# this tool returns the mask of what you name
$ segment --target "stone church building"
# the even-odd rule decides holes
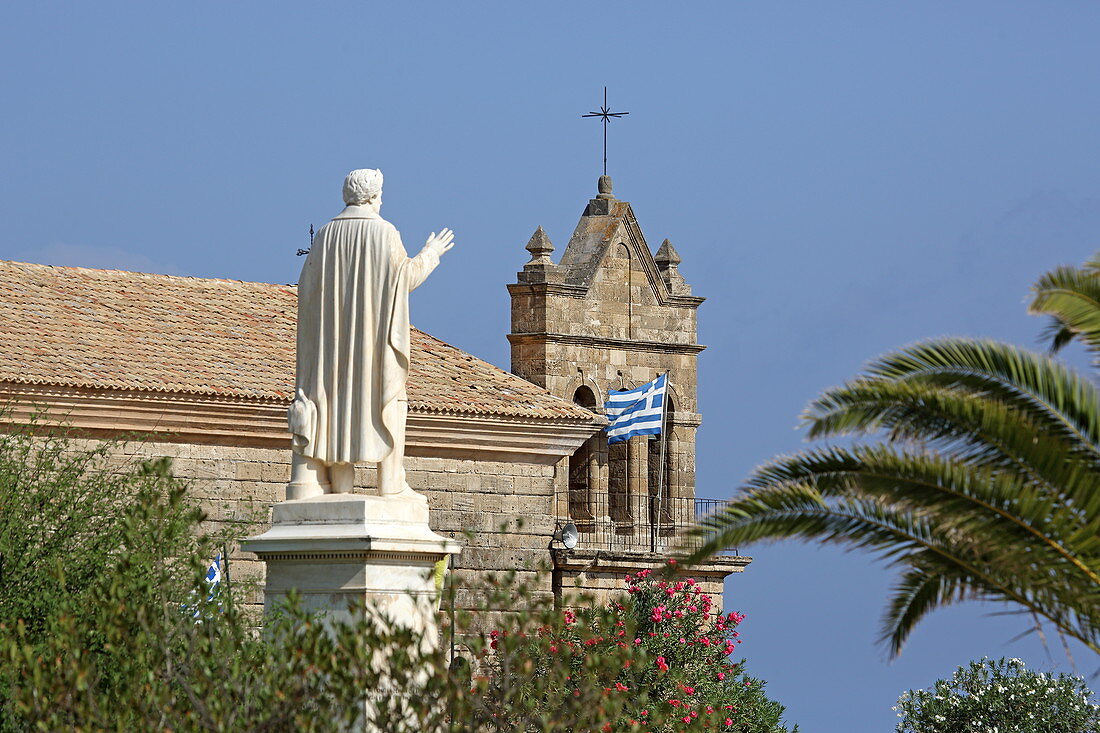
[[[508,289],[511,296],[511,374],[414,328],[412,349],[406,467],[410,486],[428,497],[432,529],[465,544],[453,563],[460,588],[469,575],[490,570],[517,570],[542,593],[565,593],[576,584],[598,592],[621,587],[623,574],[662,564],[679,533],[716,505],[695,499],[695,436],[701,420],[696,391],[696,313],[702,302],[678,272],[679,257],[667,239],[653,255],[628,203],[615,198],[605,175],[556,265],[551,242],[540,227],[526,245],[531,257]],[[270,518],[270,505],[284,498],[291,458],[285,413],[293,394],[296,296],[293,286],[0,261],[0,398],[7,423],[26,424],[36,412],[67,426],[81,441],[120,439],[119,462],[170,457],[176,475],[188,481],[212,523],[239,522],[239,536],[258,534]],[[600,409],[609,390],[635,387],[666,371],[670,374],[667,442],[642,436],[608,446]],[[720,595],[725,576],[743,570],[750,558],[723,554],[691,572],[707,591]],[[234,551],[229,566],[234,579],[261,579],[264,565],[248,553]],[[374,468],[359,467],[356,490],[369,493],[377,487]],[[569,522],[578,529],[578,543],[570,550],[560,542],[560,530]]]

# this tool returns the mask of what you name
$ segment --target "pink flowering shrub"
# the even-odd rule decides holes
[[[598,695],[598,712],[588,704],[586,720],[562,721],[552,730],[651,731],[736,731],[740,733],[770,733],[788,730],[782,725],[783,706],[765,696],[762,682],[744,674],[743,662],[730,659],[741,642],[737,628],[745,616],[736,612],[719,614],[712,599],[692,580],[664,579],[646,570],[626,578],[626,593],[607,607],[562,611],[557,623],[542,626],[532,634],[498,629],[490,634],[490,646],[503,652],[512,670],[525,670],[523,675],[497,668],[490,686],[496,695],[506,686],[522,706],[565,712],[576,698]]]

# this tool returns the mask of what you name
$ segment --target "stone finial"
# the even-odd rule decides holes
[[[612,178],[604,173],[598,180],[598,199],[613,199],[614,197],[612,193],[613,183]]]
[[[549,256],[554,250],[552,243],[542,227],[540,225],[530,239],[525,248],[531,253],[532,257],[528,264],[553,264]]]
[[[692,289],[678,271],[678,266],[682,260],[669,240],[665,238],[655,256],[654,260],[669,291],[673,295],[690,295]]]
[[[523,270],[519,275],[519,281],[529,283],[547,283],[562,282],[562,269],[552,261],[550,255],[555,249],[543,228],[539,226],[530,239],[525,248],[532,254],[531,260],[525,264]]]
[[[669,239],[666,238],[662,243],[657,252],[654,259],[660,270],[663,271],[670,269],[675,269],[682,260],[672,245]]]

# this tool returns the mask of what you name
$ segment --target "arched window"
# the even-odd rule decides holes
[[[593,519],[597,501],[596,491],[598,482],[598,464],[601,433],[588,439],[569,459],[568,490],[569,515],[572,519],[584,521]],[[595,410],[597,403],[593,390],[586,386],[581,386],[575,392],[573,398],[574,403],[587,409]]]
[[[674,461],[675,445],[672,439],[672,424],[671,417],[674,412],[674,406],[670,396],[666,395],[666,420],[663,434],[654,436],[648,443],[648,490],[650,501],[649,522],[671,528],[675,514],[674,502],[683,500],[678,498],[673,483],[675,473],[673,469]]]

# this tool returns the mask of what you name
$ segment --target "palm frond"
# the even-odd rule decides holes
[[[963,389],[903,381],[864,378],[826,392],[803,413],[812,439],[851,435],[863,436],[882,432],[891,444],[922,446],[955,461],[1015,473],[1045,491],[1100,512],[1100,492],[1095,491],[1098,456],[1072,432],[1044,430],[1033,421],[1030,414],[1000,400]]]
[[[1078,338],[1092,351],[1100,350],[1100,268],[1100,260],[1095,256],[1083,267],[1061,266],[1043,275],[1032,288],[1032,298],[1028,308],[1030,314],[1051,316],[1057,325],[1056,329],[1051,329],[1051,351],[1056,351],[1068,343],[1066,332],[1070,333],[1070,338]]]
[[[1056,354],[1071,343],[1076,335],[1074,331],[1064,326],[1062,322],[1056,318],[1051,318],[1040,337],[1040,341],[1048,341],[1048,352],[1051,354]]]
[[[886,446],[857,446],[851,449],[834,448],[807,452],[773,462],[759,469],[747,482],[748,496],[758,500],[779,488],[794,485],[813,489],[823,502],[827,499],[870,499],[922,517],[943,532],[964,533],[990,547],[1000,547],[998,562],[1005,565],[1044,562],[1049,565],[1068,564],[1062,571],[1100,593],[1100,577],[1075,547],[1066,545],[1060,538],[1072,535],[1079,524],[1078,513],[1064,505],[1063,498],[1016,475],[935,454],[899,451]]]
[[[952,597],[968,594],[1015,602],[1043,616],[1084,643],[1094,643],[1099,629],[1100,587],[1095,555],[1085,560],[1060,539],[1075,527],[1076,515],[1016,476],[930,454],[901,453],[884,446],[857,446],[851,449],[830,448],[782,458],[757,470],[747,483],[745,492],[724,511],[707,519],[698,531],[705,544],[692,559],[703,557],[721,548],[784,539],[814,540],[867,551],[892,564],[953,578]],[[1061,608],[1085,609],[1075,616],[1061,612]]]
[[[903,573],[895,585],[883,619],[880,640],[888,645],[890,656],[895,657],[899,655],[916,625],[935,609],[947,606],[968,597],[964,586],[954,579],[922,569],[914,568]]]
[[[1100,457],[1100,396],[1091,381],[1049,357],[1011,345],[986,340],[966,339],[940,339],[917,344],[886,355],[869,366],[866,378],[923,384],[967,391],[1012,405],[1026,414],[1039,430],[1061,435],[1068,441],[1075,441],[1091,454]]]

